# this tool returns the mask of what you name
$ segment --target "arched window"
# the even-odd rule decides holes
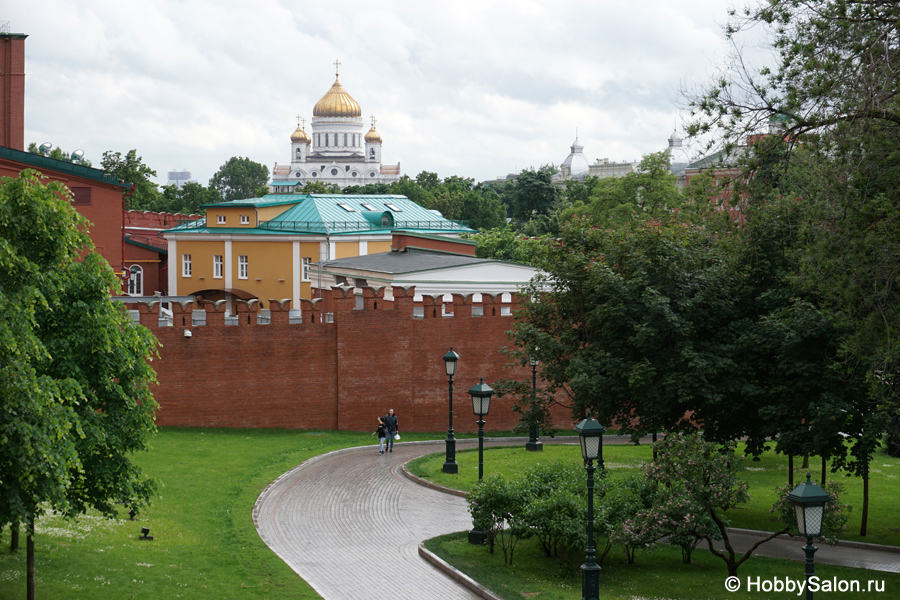
[[[370,149],[370,159],[375,159],[375,151],[374,149]]]
[[[138,265],[134,265],[130,267],[130,274],[128,282],[128,295],[137,296],[143,296],[143,269]]]

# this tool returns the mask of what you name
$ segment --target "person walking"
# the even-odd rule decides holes
[[[386,433],[383,420],[380,416],[378,419],[378,426],[375,432],[372,433],[373,436],[377,435],[379,439],[379,453],[384,455],[385,447],[385,443]]]
[[[398,420],[394,412],[394,409],[390,409],[385,417],[382,418],[386,435],[386,441],[385,446],[391,453],[393,449],[394,435],[399,433]]]

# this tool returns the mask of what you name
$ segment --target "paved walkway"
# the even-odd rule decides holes
[[[420,541],[436,536],[472,528],[464,498],[420,485],[403,475],[402,465],[417,456],[444,451],[444,443],[398,443],[391,454],[379,455],[375,446],[347,449],[313,458],[277,479],[259,496],[252,516],[262,540],[326,600],[365,599],[386,594],[397,600],[430,598],[475,600],[486,596],[470,590],[420,557],[418,550]],[[816,562],[900,573],[900,555],[863,544],[859,547],[819,545]],[[762,545],[755,554],[804,560],[801,539],[780,538]],[[739,552],[756,540],[752,533],[735,533],[731,541]],[[477,440],[457,440],[457,448],[477,447]],[[486,446],[511,443],[485,439]],[[620,440],[605,438],[604,443],[627,442],[627,436]]]

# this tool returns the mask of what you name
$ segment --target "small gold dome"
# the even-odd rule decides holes
[[[373,125],[370,129],[365,136],[365,142],[370,143],[382,143],[383,141],[381,137]]]
[[[359,105],[346,91],[337,78],[330,89],[316,104],[313,110],[313,117],[361,117],[361,109]]]
[[[292,143],[300,143],[311,144],[311,139],[309,135],[299,125],[296,130],[292,134],[290,139]]]

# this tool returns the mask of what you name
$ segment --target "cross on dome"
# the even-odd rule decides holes
[[[336,72],[336,77],[338,77],[339,73],[339,65],[341,64],[339,60],[336,59],[334,63],[335,64]]]

